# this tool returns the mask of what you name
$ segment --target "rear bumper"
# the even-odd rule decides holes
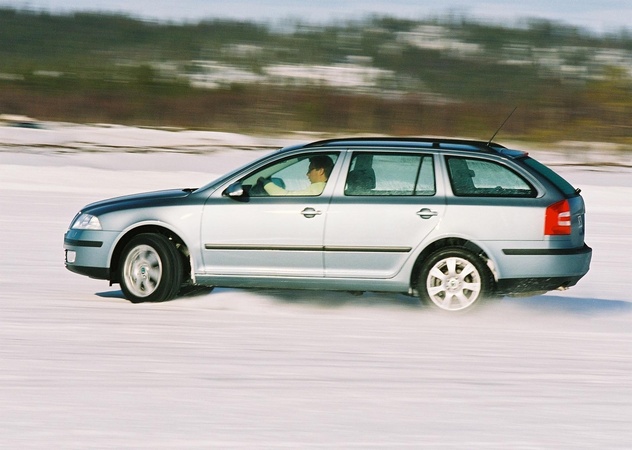
[[[579,248],[546,249],[502,249],[503,254],[510,256],[574,256],[572,255],[586,256],[590,259],[593,250],[584,243],[584,246]]]
[[[526,278],[504,279],[498,280],[496,287],[496,294],[500,295],[521,294],[525,293],[542,292],[568,288],[574,286],[583,276],[577,276],[575,277],[561,277],[539,278]]]
[[[508,276],[497,281],[497,293],[501,295],[522,293],[538,291],[549,291],[574,286],[588,272],[592,256],[592,249],[584,243],[583,247],[566,249],[503,249],[506,264],[507,259],[511,259],[511,265],[520,267],[522,272],[521,276]]]

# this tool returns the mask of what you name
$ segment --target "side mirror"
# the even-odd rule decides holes
[[[244,196],[245,193],[242,184],[239,182],[235,182],[227,187],[223,194],[224,195],[232,198],[236,198]]]

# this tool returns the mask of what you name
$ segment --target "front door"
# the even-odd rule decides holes
[[[222,189],[210,196],[204,208],[201,234],[205,273],[210,276],[293,277],[322,277],[324,272],[322,249],[325,219],[327,214],[333,183],[321,183],[324,188],[314,190],[312,155],[302,155],[280,160],[241,178],[238,182],[243,186],[244,195],[238,198],[228,197]],[[333,167],[337,154],[328,154]],[[326,169],[327,177],[331,174],[332,167]],[[268,182],[276,185],[271,187],[263,188]]]

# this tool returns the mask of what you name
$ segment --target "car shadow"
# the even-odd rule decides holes
[[[328,307],[341,307],[347,305],[363,305],[367,306],[396,305],[414,308],[418,308],[423,306],[417,297],[413,297],[401,294],[343,291],[322,291],[279,289],[265,289],[257,288],[247,289],[225,288],[214,288],[200,287],[177,297],[167,302],[177,302],[178,300],[209,295],[220,294],[224,292],[240,292],[265,297],[276,302],[291,304],[317,305]],[[110,291],[96,292],[95,295],[101,298],[127,300],[120,289]]]
[[[394,306],[410,308],[423,308],[424,306],[417,297],[401,294],[373,292],[339,291],[279,290],[256,290],[257,293],[266,296],[274,301],[287,304],[306,305],[313,305],[334,308],[346,306]]]
[[[322,307],[335,308],[347,306],[391,306],[418,309],[426,308],[417,297],[400,294],[368,292],[324,291],[269,289],[249,289],[217,288],[211,292],[212,288],[202,288],[193,290],[170,301],[175,303],[179,300],[220,294],[224,292],[242,292],[264,297],[274,302],[297,305],[310,305]],[[506,297],[490,306],[508,307],[515,306],[542,312],[562,312],[574,314],[619,313],[632,313],[632,302],[616,300],[559,296],[547,294],[533,297]],[[126,300],[121,290],[96,292],[97,297]]]

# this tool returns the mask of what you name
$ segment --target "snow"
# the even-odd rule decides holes
[[[542,153],[540,160],[555,161],[556,169],[581,189],[587,204],[587,241],[594,251],[591,272],[574,288],[533,298],[505,299],[471,314],[452,316],[433,313],[406,296],[367,293],[358,297],[345,293],[221,289],[205,294],[159,304],[133,305],[122,298],[119,287],[73,274],[63,268],[63,235],[74,214],[86,203],[107,197],[148,190],[199,185],[290,140],[210,133],[64,125],[53,129],[27,130],[0,127],[0,384],[0,447],[25,449],[212,448],[281,449],[285,448],[572,449],[628,449],[632,440],[632,306],[627,265],[632,248],[632,175],[627,167],[563,165],[558,156]]]

